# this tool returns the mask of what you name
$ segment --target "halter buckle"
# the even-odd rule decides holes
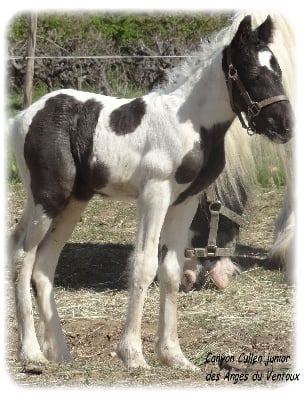
[[[257,102],[251,102],[253,103],[249,106],[248,107],[248,114],[251,114],[253,118],[254,117],[255,117],[260,114],[261,108]]]
[[[217,249],[217,245],[208,245],[207,248],[207,256],[210,257],[215,257],[216,255]]]

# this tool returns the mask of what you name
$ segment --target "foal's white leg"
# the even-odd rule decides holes
[[[161,230],[170,201],[170,191],[167,182],[151,181],[146,183],[138,203],[138,228],[136,244],[131,266],[131,271],[129,287],[129,301],[126,321],[122,336],[119,342],[116,350],[117,354],[123,361],[127,367],[147,367],[142,351],[141,336],[141,321],[144,301],[146,296],[147,289],[155,277],[158,265],[158,245]]]
[[[32,276],[32,284],[34,289],[40,317],[40,340],[41,348],[46,358],[51,361],[68,361],[72,359],[66,344],[63,334],[54,299],[53,284],[54,276],[59,256],[66,242],[69,238],[82,213],[88,203],[74,200],[70,200],[69,204],[66,207],[54,220],[48,233],[38,248]]]
[[[36,251],[38,246],[50,227],[51,221],[44,213],[41,206],[37,204],[29,213],[29,217],[26,229],[26,233],[23,242],[24,255],[16,269],[15,282],[15,291],[16,311],[18,326],[19,343],[18,358],[21,361],[45,362],[46,359],[41,351],[36,335],[35,330],[31,297],[31,279],[33,267],[36,255]],[[19,233],[25,228],[26,223],[23,220]],[[21,241],[17,246],[17,248],[21,246]]]
[[[161,251],[161,260],[158,272],[160,291],[160,309],[158,335],[156,346],[157,353],[161,362],[172,367],[179,368],[196,370],[197,369],[183,354],[179,344],[177,330],[177,298],[184,265],[184,252],[187,241],[188,230],[195,213],[198,203],[197,197],[192,198],[180,205],[170,207],[166,216],[162,231],[160,243]]]

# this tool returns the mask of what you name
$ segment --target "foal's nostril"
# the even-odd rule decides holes
[[[267,117],[267,123],[272,126],[274,126],[276,123],[276,119],[273,117]]]
[[[293,129],[293,119],[289,116],[281,118],[279,115],[279,117],[275,117],[269,116],[271,117],[267,117],[266,120],[269,126],[278,131],[283,133],[284,134],[288,134],[292,133]]]

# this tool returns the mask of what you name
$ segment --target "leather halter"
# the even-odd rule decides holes
[[[218,226],[220,215],[222,215],[229,219],[237,225],[242,226],[244,222],[243,217],[228,208],[223,204],[219,200],[214,190],[209,187],[205,192],[206,198],[206,202],[209,207],[210,215],[208,241],[207,246],[203,248],[185,248],[185,257],[188,258],[226,257],[233,257],[235,252],[235,246],[227,247],[218,247],[217,242]],[[199,205],[200,209],[206,219],[205,205],[203,207],[202,199],[199,199]]]
[[[282,101],[289,101],[286,95],[279,95],[270,97],[265,99],[258,102],[252,100],[250,94],[248,93],[239,77],[237,70],[233,65],[231,55],[231,50],[229,46],[227,49],[227,57],[228,73],[226,79],[230,100],[232,111],[236,113],[240,121],[243,128],[246,129],[248,134],[252,135],[259,132],[256,131],[256,125],[253,119],[259,115],[261,109],[271,104],[276,103]],[[246,104],[247,108],[246,117],[247,115],[248,127],[245,122],[242,115],[242,111],[239,107],[234,104],[232,88],[234,82],[235,83],[240,93],[240,95]]]

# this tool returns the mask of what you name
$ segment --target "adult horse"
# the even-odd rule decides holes
[[[25,210],[11,238],[11,257],[14,264],[19,260],[19,266],[16,270],[15,291],[19,341],[18,359],[25,361],[63,361],[71,358],[62,332],[53,294],[53,279],[59,255],[91,197],[95,194],[111,197],[136,198],[138,211],[137,236],[130,269],[129,300],[126,323],[116,351],[127,367],[143,367],[147,365],[142,352],[141,335],[141,322],[143,305],[147,289],[157,272],[160,284],[160,304],[159,325],[156,349],[161,363],[178,368],[195,368],[183,354],[180,348],[177,331],[177,298],[182,272],[188,230],[197,208],[199,193],[210,185],[221,172],[225,164],[224,137],[236,114],[245,113],[250,129],[263,133],[276,142],[285,143],[290,139],[293,127],[291,106],[282,87],[280,66],[268,46],[272,36],[273,24],[269,17],[254,31],[251,27],[251,16],[246,16],[242,21],[235,19],[230,26],[219,33],[198,55],[198,59],[175,71],[174,80],[166,88],[136,99],[118,99],[95,94],[70,90],[60,90],[47,95],[19,114],[11,124],[12,138],[20,173],[27,195]],[[35,333],[30,290],[31,284],[37,301],[42,334],[39,343]]]
[[[196,214],[192,223],[187,247],[197,249],[186,253],[193,256],[185,260],[184,273],[182,279],[182,289],[188,291],[195,285],[198,289],[204,285],[209,275],[217,287],[224,289],[229,283],[229,279],[238,269],[231,259],[238,239],[239,227],[242,215],[256,184],[256,173],[258,164],[264,164],[269,166],[278,165],[286,172],[288,187],[281,211],[275,225],[274,242],[269,253],[272,265],[284,267],[284,282],[293,284],[293,241],[295,220],[293,203],[292,160],[292,142],[280,146],[267,140],[261,135],[251,136],[242,134],[243,127],[236,118],[227,132],[225,140],[226,165],[223,171],[206,193],[202,195]],[[294,99],[295,74],[294,69],[294,37],[290,24],[284,16],[277,14],[272,15],[274,23],[273,39],[270,47],[278,60],[282,70],[283,84],[290,99]],[[213,233],[210,228],[211,219],[210,204],[217,201],[221,201],[222,207],[219,214],[218,229]],[[254,12],[252,19],[253,25],[257,26],[263,22],[266,17],[266,13]],[[212,241],[216,242],[217,248],[207,256],[207,248]],[[238,17],[242,18],[245,15],[241,13]],[[286,48],[290,49],[289,54]]]

